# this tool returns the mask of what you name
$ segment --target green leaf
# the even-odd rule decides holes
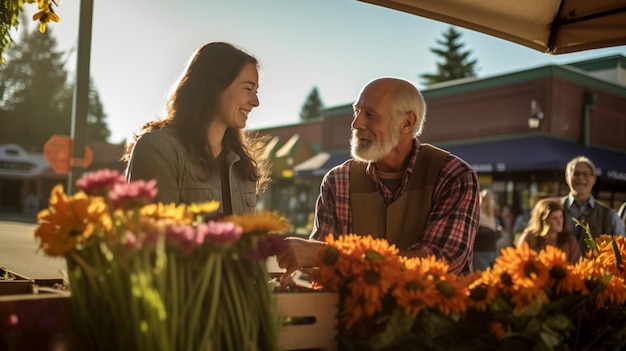
[[[395,308],[388,322],[384,331],[373,336],[369,342],[371,347],[378,350],[392,345],[403,338],[406,334],[410,332],[415,321],[415,317],[409,314],[406,314],[401,308]]]

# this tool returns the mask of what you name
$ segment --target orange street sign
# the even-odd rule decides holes
[[[84,159],[72,159],[72,141],[71,137],[62,135],[54,135],[44,144],[44,156],[55,173],[60,174],[69,174],[71,166],[76,166],[84,168],[88,167],[91,163],[93,159],[93,154],[90,148],[86,144],[85,148]]]

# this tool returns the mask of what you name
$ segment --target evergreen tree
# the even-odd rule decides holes
[[[320,117],[322,116],[323,103],[321,101],[317,87],[313,87],[312,91],[309,94],[304,104],[303,103],[302,109],[300,114],[301,120],[308,120]]]
[[[68,82],[68,74],[64,67],[63,52],[57,49],[57,42],[49,30],[43,33],[26,30],[22,32],[20,43],[15,42],[7,51],[7,64],[0,68],[0,123],[3,127],[0,131],[0,143],[14,143],[19,144],[29,151],[42,151],[45,143],[53,134],[70,135],[73,98],[73,88]],[[90,86],[86,141],[106,141],[110,134],[108,127],[105,122],[105,114],[97,91]]]
[[[476,76],[475,70],[476,60],[469,61],[469,57],[472,51],[462,51],[464,44],[460,42],[461,33],[457,31],[451,26],[446,33],[443,34],[444,39],[435,41],[443,48],[430,48],[430,51],[444,60],[441,62],[437,63],[437,74],[423,74],[419,76],[424,80],[423,83],[427,85],[457,79]]]

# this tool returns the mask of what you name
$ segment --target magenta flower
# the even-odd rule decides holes
[[[137,251],[142,248],[142,244],[134,233],[130,231],[126,231],[125,236],[124,247],[127,252]]]
[[[121,183],[125,183],[125,178],[116,170],[104,169],[97,171],[88,173],[82,176],[76,183],[77,187],[88,195],[93,196],[95,195],[100,196],[105,196],[110,189],[112,189],[115,184]]]
[[[195,238],[196,234],[195,230],[192,226],[180,224],[174,224],[166,226],[166,242],[174,244],[180,246],[181,249],[184,255],[188,255],[192,253],[196,246]]]
[[[197,228],[196,243],[201,244],[205,242],[218,246],[227,246],[236,243],[240,238],[243,232],[243,228],[231,222],[219,221],[211,221],[199,224]]]
[[[157,194],[158,190],[156,186],[156,180],[153,180],[148,181],[138,180],[128,183],[119,183],[115,184],[108,194],[111,202],[114,208],[129,208],[142,206],[153,201]]]
[[[245,256],[247,259],[254,260],[262,260],[275,255],[287,249],[287,244],[284,239],[284,235],[276,234],[269,234],[264,236],[260,236],[258,240],[257,247],[247,252]]]

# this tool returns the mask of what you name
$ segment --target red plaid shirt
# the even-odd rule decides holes
[[[451,272],[458,273],[469,271],[473,250],[474,240],[479,221],[479,185],[476,172],[464,161],[453,155],[449,155],[444,160],[432,194],[432,205],[426,228],[420,240],[409,249],[417,249],[426,254],[433,254],[448,261]],[[328,171],[323,179],[316,205],[316,212],[311,239],[322,240],[329,234],[342,234],[351,233],[352,220],[349,208],[349,161]],[[387,205],[396,200],[405,190],[413,170],[421,144],[415,138],[412,155],[403,176],[401,186],[395,194],[386,187],[377,176],[372,163],[368,164],[366,171],[376,186]]]

